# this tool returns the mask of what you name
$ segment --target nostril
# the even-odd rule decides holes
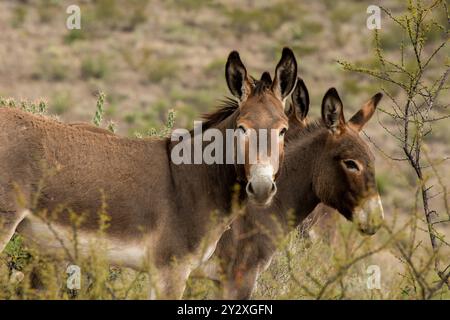
[[[271,192],[272,194],[276,192],[277,190],[276,184],[274,183],[272,183]]]
[[[248,182],[246,190],[247,190],[247,193],[253,194],[255,193],[251,182]]]

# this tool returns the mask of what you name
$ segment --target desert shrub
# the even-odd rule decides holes
[[[136,72],[142,74],[146,83],[152,83],[159,84],[166,80],[173,80],[177,79],[179,68],[176,57],[163,52],[158,52],[150,47],[144,47],[137,50],[135,49],[132,50],[125,48],[120,51],[121,55],[128,66]]]
[[[148,62],[145,67],[145,71],[147,78],[150,82],[158,83],[165,79],[172,79],[177,76],[178,66],[173,59],[167,58],[156,58],[149,61]]]
[[[6,98],[0,97],[0,107],[19,108],[25,111],[37,114],[47,114],[48,108],[47,102],[43,100],[31,102],[26,100],[18,101],[12,98]]]
[[[96,126],[100,126],[103,119],[104,113],[105,94],[102,92],[100,92],[98,96],[97,102],[96,105],[96,111],[92,121]]]
[[[262,32],[266,34],[271,34],[276,30],[282,26],[285,22],[297,19],[302,10],[298,4],[294,1],[282,1],[266,7],[248,8],[244,9],[238,8],[231,8],[226,10],[225,12],[229,19],[230,23],[230,27],[234,30],[237,35],[243,35],[249,32],[256,32],[254,31]]]
[[[18,5],[14,7],[13,13],[10,24],[15,28],[21,27],[25,21],[27,16],[28,12],[27,8],[23,5],[22,4],[18,4]]]
[[[40,22],[43,23],[50,23],[55,16],[61,15],[62,10],[61,1],[59,0],[39,0],[37,3],[37,10]]]
[[[66,91],[60,91],[55,93],[52,99],[51,104],[51,111],[52,111],[58,115],[64,114],[67,110],[68,111],[72,104],[72,98],[70,92]]]
[[[33,73],[33,78],[40,79],[57,82],[62,81],[68,78],[72,72],[72,67],[70,63],[66,57],[64,52],[60,48],[54,47],[50,47],[41,53],[38,57],[36,64],[36,69]]]
[[[86,39],[86,33],[83,31],[79,29],[71,29],[73,30],[68,30],[66,35],[64,37],[64,42],[68,44],[71,44],[77,41]]]
[[[396,126],[393,130],[380,122],[385,132],[397,142],[396,153],[388,153],[375,144],[386,158],[407,165],[409,170],[414,175],[410,185],[416,185],[420,193],[422,209],[431,246],[436,259],[431,259],[435,273],[439,278],[439,286],[450,286],[450,267],[448,259],[440,260],[440,251],[449,249],[450,245],[445,234],[438,231],[439,227],[445,228],[450,222],[449,206],[445,205],[440,211],[432,208],[437,206],[432,200],[432,180],[438,181],[439,195],[442,194],[444,203],[447,203],[447,186],[441,181],[445,172],[439,170],[435,164],[446,160],[432,157],[428,154],[427,137],[440,122],[449,118],[448,114],[442,115],[439,110],[443,105],[440,97],[445,96],[450,88],[446,85],[450,72],[448,61],[448,55],[444,53],[447,45],[448,30],[446,26],[439,25],[435,17],[441,15],[449,16],[446,1],[436,1],[430,2],[418,0],[408,1],[405,13],[395,14],[382,6],[381,9],[395,25],[395,31],[387,34],[400,34],[401,41],[394,42],[400,54],[394,59],[385,52],[391,48],[383,40],[383,31],[374,30],[374,56],[379,61],[375,67],[365,67],[344,61],[340,62],[344,69],[366,75],[379,80],[382,85],[382,89],[390,101],[389,107],[379,110]],[[421,293],[423,297],[430,295],[425,279],[416,279],[421,285]],[[441,34],[428,39],[431,29]],[[417,273],[412,261],[407,260],[411,268]],[[397,88],[396,93],[388,89],[393,87]],[[383,84],[389,84],[388,88]],[[435,39],[445,39],[440,41]]]
[[[102,36],[111,31],[120,31],[131,32],[141,24],[146,22],[148,18],[148,13],[147,8],[150,1],[148,0],[133,0],[127,1],[126,5],[122,5],[121,1],[115,0],[96,0],[83,5],[82,9],[83,13],[83,38],[97,38]]]
[[[105,55],[101,54],[96,56],[90,56],[83,59],[81,65],[81,74],[82,78],[87,79],[93,78],[98,79],[102,79],[106,77],[110,73],[109,58]]]

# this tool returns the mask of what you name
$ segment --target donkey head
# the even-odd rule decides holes
[[[359,132],[374,113],[376,107],[382,97],[381,92],[375,95],[346,123],[343,111],[343,105],[336,90],[331,87],[324,96],[322,104],[322,119],[328,131],[324,143],[324,151],[316,165],[314,181],[315,192],[323,203],[335,208],[348,219],[356,223],[361,232],[367,234],[374,234],[379,228],[384,217],[383,209],[376,185],[374,166],[374,157],[367,145],[359,136]]]
[[[226,66],[226,81],[231,92],[239,101],[239,114],[236,119],[237,138],[238,142],[236,149],[238,154],[246,155],[243,165],[238,165],[238,173],[241,179],[247,182],[246,189],[249,199],[260,205],[268,205],[276,192],[275,180],[282,162],[284,153],[284,136],[288,128],[288,118],[284,112],[285,100],[295,86],[297,74],[297,63],[293,53],[290,49],[284,47],[281,59],[276,68],[273,82],[268,72],[263,73],[261,79],[257,81],[248,76],[247,71],[237,52],[232,52],[229,56]]]

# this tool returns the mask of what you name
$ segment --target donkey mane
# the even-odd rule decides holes
[[[206,113],[201,117],[205,120],[202,124],[204,130],[208,129],[214,126],[223,121],[231,115],[238,109],[239,105],[236,100],[229,97],[225,97],[221,102],[221,104],[218,109],[210,113]]]
[[[319,130],[321,129],[325,129],[325,126],[322,120],[318,119],[320,120],[315,120],[307,123],[307,125],[298,133],[303,136],[305,136],[314,133]]]
[[[252,77],[254,86],[253,91],[255,95],[261,95],[265,93],[265,91],[269,90],[272,84],[272,80],[270,75],[268,72],[264,72],[262,75],[260,80],[256,80],[253,78]]]
[[[234,113],[239,107],[239,103],[235,99],[228,97],[223,98],[225,99],[220,100],[220,104],[218,109],[210,113],[203,114],[202,117],[204,121],[202,125],[205,130],[210,128],[216,125],[224,120]],[[266,71],[260,81],[255,79],[256,78],[251,77],[253,86],[253,91],[255,95],[262,95],[265,91],[269,89],[272,82],[269,75]]]
[[[301,141],[305,138],[310,136],[326,128],[322,120],[320,118],[319,120],[309,121],[307,123],[305,127],[304,127],[300,130],[296,130],[293,134],[289,136],[289,141]],[[304,138],[302,139],[299,138]]]

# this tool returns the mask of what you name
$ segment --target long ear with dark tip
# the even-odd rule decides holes
[[[309,99],[309,94],[306,86],[303,80],[299,77],[298,77],[296,86],[291,96],[292,100],[291,110],[289,110],[290,114],[288,115],[290,116],[294,114],[301,120],[305,119],[308,113],[309,109],[310,100]]]
[[[272,87],[272,90],[275,94],[280,100],[284,100],[291,92],[294,88],[297,76],[297,63],[296,59],[292,50],[288,48],[284,48],[282,52],[282,56],[277,66],[275,71],[275,75]]]
[[[343,111],[343,105],[341,100],[336,89],[331,87],[326,93],[323,99],[322,104],[322,119],[329,130],[334,133],[339,133],[342,128],[344,128],[345,122]]]
[[[377,93],[377,94],[373,96],[370,100],[366,102],[362,108],[349,120],[348,125],[353,129],[356,131],[361,131],[364,126],[370,119],[373,115],[379,102],[382,99],[383,95],[382,93]]]
[[[260,80],[262,82],[268,86],[270,86],[272,83],[272,79],[269,72],[266,71],[262,73]]]
[[[238,51],[232,51],[229,55],[226,65],[225,70],[225,75],[228,87],[232,94],[241,101],[245,100],[248,96],[250,94],[251,86],[250,80],[248,78],[246,69],[240,58]]]

